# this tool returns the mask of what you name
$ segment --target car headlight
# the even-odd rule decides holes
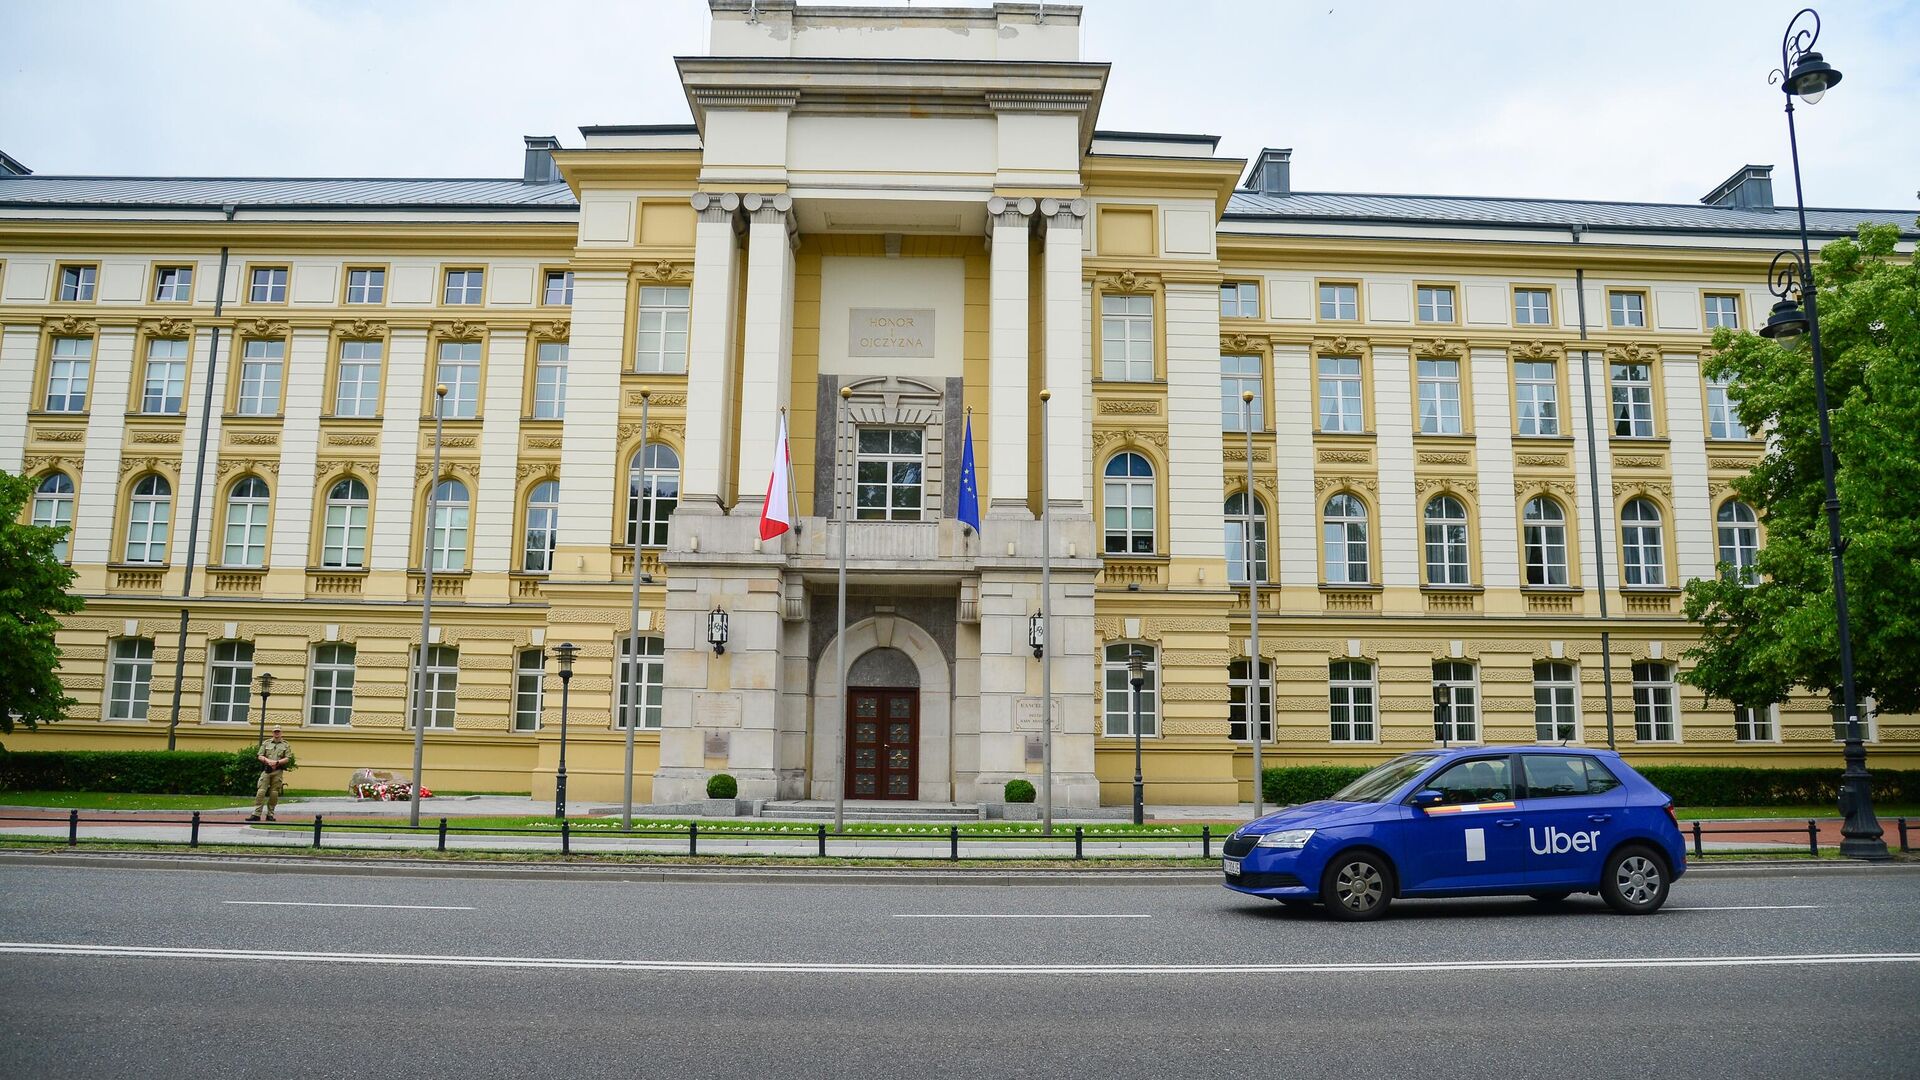
[[[1256,843],[1257,847],[1269,848],[1292,849],[1303,848],[1314,834],[1314,829],[1291,829],[1271,832],[1260,837]]]

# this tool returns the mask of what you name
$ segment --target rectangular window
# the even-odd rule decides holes
[[[149,696],[153,662],[153,640],[144,638],[124,638],[113,641],[109,678],[107,720],[147,720]]]
[[[1229,678],[1229,740],[1241,742],[1250,742],[1247,703],[1249,698],[1248,665],[1247,660],[1235,660],[1230,663]],[[1260,665],[1259,713],[1261,741],[1266,744],[1274,741],[1273,718],[1273,677],[1270,663],[1263,660]]]
[[[406,727],[410,729],[415,722],[414,716],[419,715],[424,717],[426,727],[430,729],[454,729],[456,720],[459,651],[453,646],[434,645],[428,648],[425,659],[425,669],[417,711],[410,709]],[[414,662],[419,662],[417,649]]]
[[[532,648],[519,651],[515,671],[513,730],[524,732],[538,731],[541,726],[544,693],[545,657],[542,649]]]
[[[1111,381],[1151,382],[1155,376],[1155,345],[1153,297],[1148,295],[1103,295],[1101,299],[1102,378]]]
[[[240,388],[236,412],[243,416],[271,416],[279,413],[285,346],[284,340],[250,339],[244,345]]]
[[[1330,740],[1335,743],[1372,742],[1377,738],[1375,695],[1372,665],[1359,661],[1334,661],[1329,667]]]
[[[1318,362],[1318,372],[1320,407],[1320,427],[1323,432],[1361,432],[1364,427],[1361,359],[1357,357],[1321,357]]]
[[[1258,284],[1253,282],[1228,282],[1221,285],[1221,317],[1226,318],[1235,318],[1258,319],[1260,314]]]
[[[337,372],[334,415],[338,417],[373,417],[378,415],[384,343],[376,340],[342,342]]]
[[[533,411],[534,419],[564,419],[565,407],[569,346],[567,342],[541,342],[538,347],[536,358]]]
[[[1534,664],[1533,687],[1537,742],[1578,741],[1578,724],[1577,686],[1573,664],[1561,662],[1543,662]]]
[[[50,360],[45,408],[49,412],[79,413],[85,411],[88,392],[93,345],[92,338],[58,337],[53,340]]]
[[[380,268],[350,268],[347,273],[346,303],[354,305],[378,305],[384,303],[385,270]]]
[[[1435,706],[1435,739],[1445,744],[1477,742],[1477,689],[1473,665],[1462,662],[1443,661],[1433,664],[1434,699],[1440,703]]]
[[[287,295],[288,270],[284,267],[259,267],[252,271],[249,293],[249,303],[285,303]]]
[[[1652,370],[1650,365],[1642,363],[1614,363],[1610,365],[1611,391],[1614,427],[1613,434],[1617,437],[1650,438],[1654,436]]]
[[[329,568],[358,569],[364,567],[369,508],[367,489],[357,480],[349,478],[336,483],[329,494],[324,508],[321,566]]]
[[[1707,394],[1709,425],[1709,437],[1715,439],[1741,440],[1750,439],[1751,435],[1738,416],[1739,400],[1731,393],[1732,383],[1730,376],[1707,380]]]
[[[1557,400],[1557,370],[1553,361],[1521,361],[1514,364],[1519,435],[1527,436],[1559,436]]]
[[[445,279],[444,304],[452,306],[477,305],[483,303],[484,281],[484,271],[479,269],[447,270]]]
[[[1705,328],[1711,330],[1724,327],[1737,330],[1740,326],[1738,296],[1730,294],[1707,294],[1704,299]]]
[[[1611,327],[1637,329],[1646,327],[1646,298],[1643,293],[1635,292],[1613,291],[1608,293],[1609,313],[1609,323]]]
[[[1439,286],[1419,286],[1417,290],[1418,320],[1423,323],[1452,323],[1456,322],[1454,291],[1453,287]]]
[[[1420,434],[1459,435],[1463,430],[1459,360],[1418,359],[1416,363],[1418,387]]]
[[[1736,742],[1772,742],[1776,740],[1772,706],[1755,707],[1735,706],[1734,711],[1734,723]]]
[[[1322,321],[1354,321],[1358,319],[1357,298],[1357,284],[1323,284],[1318,287],[1319,317]]]
[[[548,306],[569,306],[573,303],[574,272],[570,270],[549,271],[544,275],[543,296],[543,303]]]
[[[188,341],[184,339],[155,339],[150,342],[144,373],[141,412],[151,414],[177,414],[182,412]]]
[[[1551,290],[1542,288],[1522,288],[1514,290],[1515,323],[1519,326],[1550,326],[1552,322],[1551,301]]]
[[[690,290],[683,286],[647,286],[641,288],[636,331],[636,370],[645,373],[684,373],[687,367]]]
[[[254,648],[251,642],[226,641],[213,644],[210,655],[208,711],[207,722],[245,724],[249,717]]]
[[[1263,365],[1261,356],[1234,356],[1224,355],[1220,357],[1221,369],[1221,401],[1223,430],[1229,432],[1264,431],[1263,402]],[[1243,402],[1242,397],[1247,390],[1254,394],[1250,404]]]
[[[1139,724],[1142,737],[1157,736],[1156,688],[1157,684],[1157,652],[1150,646],[1121,642],[1108,645],[1104,654],[1103,694],[1104,734],[1108,737],[1132,737],[1135,705],[1128,664],[1132,651],[1138,648],[1143,658],[1142,682],[1138,695]]]
[[[861,427],[856,432],[856,519],[864,521],[918,521],[922,519],[923,443],[924,432],[917,428]]]
[[[437,384],[446,386],[447,392],[444,401],[444,416],[448,419],[472,419],[477,417],[481,358],[481,345],[477,342],[441,342],[435,378]]]
[[[639,659],[638,672],[639,730],[659,730],[662,725],[662,701],[664,682],[664,639],[656,636],[641,636],[638,641]],[[619,683],[616,694],[616,728],[623,728],[631,721],[633,714],[631,691],[635,684],[635,672],[631,655],[632,639],[624,638],[619,641],[620,662]]]
[[[193,271],[190,266],[159,267],[156,272],[154,302],[183,303],[190,302],[192,298],[192,283]]]
[[[1640,662],[1632,665],[1632,688],[1635,717],[1636,740],[1642,742],[1678,742],[1675,701],[1676,692],[1671,665],[1655,662]]]
[[[308,723],[315,726],[348,726],[351,720],[355,679],[355,646],[341,643],[328,643],[315,647],[312,674],[312,687],[309,704]]]
[[[65,266],[61,268],[59,300],[67,302],[77,302],[92,301],[95,297],[97,266]]]

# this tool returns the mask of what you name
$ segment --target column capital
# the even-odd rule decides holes
[[[1077,230],[1081,228],[1090,209],[1088,201],[1084,199],[1061,199],[1047,198],[1039,201],[1039,211],[1044,228],[1051,229],[1057,228]]]
[[[786,193],[767,195],[757,193],[749,193],[741,196],[741,206],[749,226],[764,224],[783,225],[789,245],[797,249],[799,243],[797,218],[792,209],[792,198]]]
[[[697,213],[700,222],[723,222],[731,220],[742,204],[742,195],[732,192],[703,192],[695,192],[690,198],[690,203]]]

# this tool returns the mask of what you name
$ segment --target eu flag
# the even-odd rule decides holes
[[[961,464],[959,496],[956,518],[971,527],[976,532],[980,531],[981,524],[970,414],[967,419]]]

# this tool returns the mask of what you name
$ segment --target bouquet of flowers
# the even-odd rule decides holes
[[[355,772],[349,786],[349,792],[357,800],[399,801],[410,800],[413,795],[413,784],[409,781],[398,778],[389,772],[363,769]],[[421,798],[431,797],[432,792],[422,784],[420,791]]]

